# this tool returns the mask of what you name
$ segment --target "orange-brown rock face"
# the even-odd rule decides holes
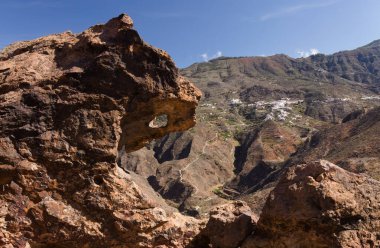
[[[189,82],[180,76],[171,58],[163,51],[152,47],[143,42],[133,27],[133,21],[126,15],[122,15],[103,25],[96,25],[78,35],[67,33],[52,35],[31,41],[14,44],[0,51],[0,247],[157,247],[162,244],[171,247],[182,247],[197,230],[195,220],[180,216],[163,202],[137,175],[129,175],[115,164],[120,150],[133,151],[143,146],[149,140],[163,136],[169,132],[186,130],[195,124],[194,112],[201,93]],[[151,121],[160,116],[168,117],[161,126],[149,125]]]
[[[232,248],[240,247],[241,244],[248,235],[250,235],[255,228],[258,218],[251,210],[245,202],[240,201],[236,201],[228,204],[218,206],[210,212],[210,218],[207,224],[195,238],[190,246],[195,248],[202,247]]]
[[[340,247],[345,248],[352,247],[380,247],[380,182],[367,177],[346,171],[331,163],[322,160],[317,162],[291,167],[283,177],[269,197],[261,215],[255,233],[241,246],[245,248],[262,247],[319,247]]]

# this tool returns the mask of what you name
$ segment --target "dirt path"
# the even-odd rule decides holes
[[[206,141],[202,149],[202,153],[197,155],[197,157],[193,160],[187,164],[181,169],[180,168],[179,172],[180,178],[179,176],[180,182],[184,183],[183,176],[184,172],[192,165],[198,161],[203,154],[205,154],[207,146],[212,142],[216,140],[218,137],[218,133],[216,133],[215,137],[212,138]],[[198,188],[194,185],[192,186],[196,189],[195,190],[194,194],[198,192]]]

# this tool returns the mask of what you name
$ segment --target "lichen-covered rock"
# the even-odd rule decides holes
[[[283,177],[270,195],[260,217],[255,233],[245,241],[242,247],[246,248],[261,247],[290,247],[309,247],[322,248],[339,247],[343,248],[364,247],[380,247],[380,182],[363,175],[359,175],[346,171],[335,165],[323,160],[291,167]]]
[[[197,220],[177,215],[139,176],[129,174],[118,167],[117,162],[120,151],[135,151],[147,142],[173,131],[183,131],[193,126],[195,122],[194,112],[201,94],[189,81],[180,76],[171,58],[163,51],[147,45],[133,28],[132,19],[124,14],[102,25],[96,25],[78,35],[67,32],[11,45],[0,52],[0,247],[156,247],[163,244],[169,247],[183,247],[196,234],[198,226]],[[158,116],[166,116],[166,123],[160,126],[148,125]]]

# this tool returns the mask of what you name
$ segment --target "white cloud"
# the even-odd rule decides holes
[[[222,56],[223,55],[221,51],[217,51],[214,55],[210,56],[206,53],[200,55],[200,56],[205,62],[209,62],[207,61],[218,58]]]
[[[297,50],[296,52],[299,56],[300,57],[304,57],[302,58],[308,57],[312,55],[315,55],[320,53],[320,51],[319,50],[315,48],[312,48],[307,51],[301,50]]]
[[[330,6],[335,4],[341,0],[334,0],[332,1],[324,2],[320,3],[316,3],[302,4],[288,7],[271,12],[264,15],[260,17],[261,22],[262,21],[266,21],[268,20],[282,17],[297,13],[301,11],[312,9],[316,9]]]
[[[318,49],[314,48],[312,48],[311,50],[310,48],[310,53],[311,55],[315,55],[320,53]]]
[[[209,60],[208,55],[207,53],[203,53],[205,54],[201,54],[200,57],[206,62]]]
[[[222,52],[221,51],[217,51],[217,53],[213,56],[216,58],[221,57],[222,56]]]

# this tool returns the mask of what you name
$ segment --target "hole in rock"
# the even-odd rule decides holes
[[[30,89],[31,88],[31,84],[27,82],[22,82],[19,84],[19,88],[22,89]]]
[[[39,106],[40,102],[38,95],[31,93],[26,93],[28,94],[23,94],[23,103],[28,106],[30,107],[34,107]]]
[[[103,177],[99,175],[95,175],[93,179],[95,184],[100,185],[104,183]]]
[[[152,128],[159,128],[166,127],[168,123],[168,116],[166,114],[162,114],[162,115],[157,116],[149,123],[149,127]]]

